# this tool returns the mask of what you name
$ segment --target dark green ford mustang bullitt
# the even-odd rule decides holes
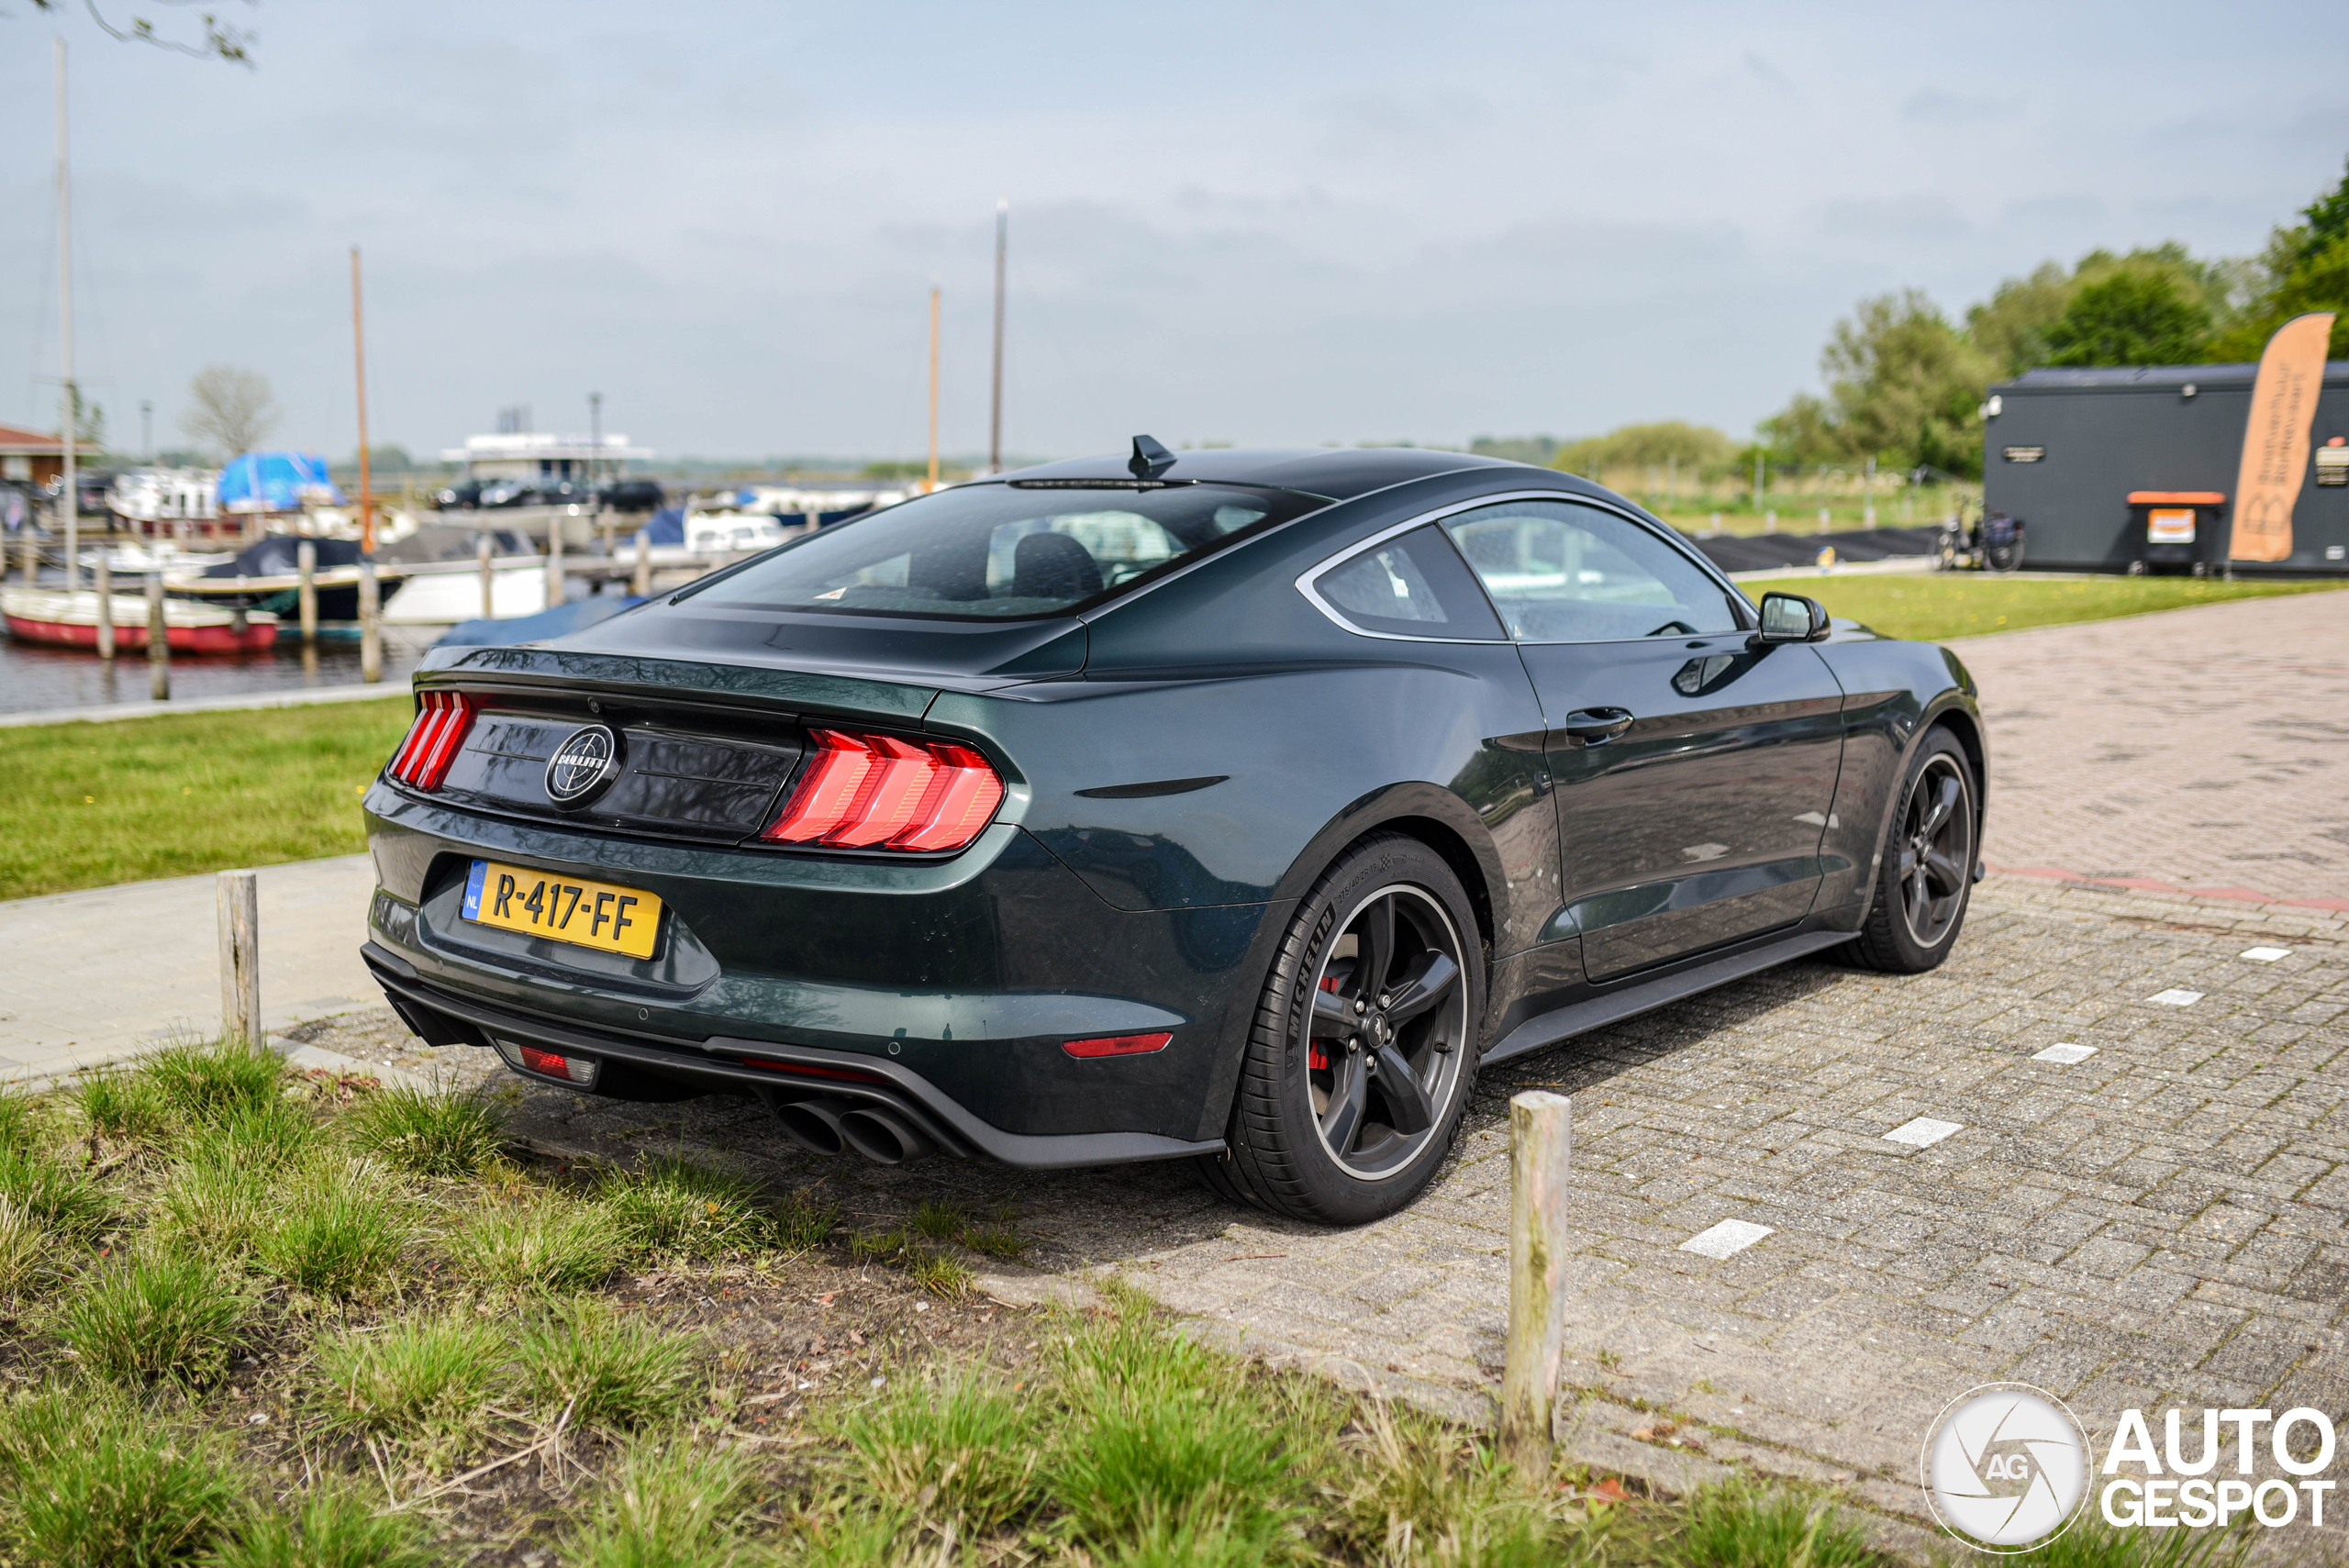
[[[518,1071],[621,1098],[755,1093],[808,1148],[895,1162],[934,1151],[1039,1167],[1188,1158],[1217,1189],[1296,1218],[1354,1223],[1395,1211],[1425,1187],[1453,1139],[1477,1067],[1822,949],[1886,971],[1932,968],[1955,942],[1977,862],[1986,748],[1970,678],[1946,651],[1831,624],[1809,599],[1768,594],[1758,609],[1666,527],[1603,488],[1544,469],[1422,450],[1171,453],[1142,438],[1131,456],[1060,463],[947,490],[807,536],[575,635],[536,646],[439,651],[417,676],[417,724],[364,801],[379,882],[364,957],[406,1019],[427,1040],[495,1048]]]

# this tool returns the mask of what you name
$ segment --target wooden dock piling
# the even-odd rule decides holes
[[[250,870],[232,870],[217,873],[216,894],[218,925],[218,949],[223,1033],[230,1040],[257,1047],[264,1042],[261,1019],[258,940],[257,873]]]
[[[1513,1095],[1509,1105],[1511,1203],[1508,1248],[1509,1305],[1506,1361],[1501,1391],[1500,1429],[1502,1452],[1525,1475],[1546,1475],[1553,1451],[1553,1418],[1563,1354],[1565,1261],[1569,1246],[1566,1224],[1571,1151],[1571,1098],[1541,1090]]]

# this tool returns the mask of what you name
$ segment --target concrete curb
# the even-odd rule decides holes
[[[402,697],[409,694],[406,681],[381,684],[306,688],[182,701],[139,702],[0,715],[0,728],[84,722],[94,723],[193,713],[251,710]]]

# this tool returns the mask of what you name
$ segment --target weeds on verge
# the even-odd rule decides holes
[[[758,1188],[748,1179],[672,1156],[655,1155],[635,1171],[612,1173],[606,1181],[600,1203],[618,1230],[631,1247],[648,1253],[708,1256],[756,1247],[766,1228],[757,1207]]]
[[[568,1408],[572,1424],[626,1430],[679,1415],[692,1397],[696,1345],[691,1338],[668,1333],[591,1298],[551,1305],[520,1334],[518,1348],[524,1388],[533,1407],[548,1420]]]
[[[51,1386],[0,1407],[0,1529],[26,1561],[68,1568],[111,1568],[117,1564],[158,1564],[193,1560],[220,1539],[239,1498],[237,1476],[217,1440],[196,1430],[179,1429],[117,1396]]]
[[[604,1486],[588,1518],[571,1533],[562,1560],[575,1568],[716,1568],[740,1556],[727,1537],[743,1507],[752,1468],[740,1450],[706,1448],[683,1434],[642,1442],[631,1448]]]
[[[223,1125],[238,1112],[264,1106],[282,1098],[289,1075],[284,1061],[273,1052],[233,1042],[178,1041],[141,1060],[134,1074],[149,1084],[172,1117],[189,1128]]]
[[[30,1221],[69,1244],[86,1243],[106,1225],[116,1211],[113,1200],[83,1172],[49,1155],[20,1149],[0,1150],[0,1197],[22,1210]]]
[[[1586,1518],[1568,1518],[1549,1507],[1498,1456],[1487,1440],[1462,1432],[1421,1413],[1380,1405],[1364,1407],[1347,1445],[1355,1458],[1352,1483],[1342,1495],[1338,1534],[1371,1561],[1504,1563],[1559,1562],[1558,1546],[1552,1539],[1560,1524],[1572,1525],[1573,1544],[1592,1545],[1604,1532]]]
[[[1032,1402],[1019,1400],[998,1378],[982,1370],[963,1369],[930,1379],[898,1378],[883,1396],[840,1418],[836,1435],[849,1446],[861,1491],[889,1508],[953,1522],[964,1537],[985,1533],[1034,1507],[1041,1454],[1038,1416]]]
[[[94,1072],[83,1078],[72,1095],[94,1134],[120,1141],[150,1144],[161,1142],[171,1124],[171,1110],[154,1082],[142,1074],[112,1068]]]
[[[257,1260],[266,1271],[292,1287],[316,1296],[350,1296],[392,1277],[412,1236],[401,1195],[392,1188],[381,1168],[363,1161],[328,1159],[315,1162],[298,1173],[281,1195],[282,1209],[258,1240]]]
[[[77,1355],[83,1367],[99,1376],[129,1385],[167,1381],[192,1385],[206,1385],[219,1375],[240,1343],[252,1302],[236,1292],[210,1265],[194,1259],[150,1257],[116,1264],[90,1276],[58,1311],[54,1330]]]
[[[836,1228],[841,1209],[837,1203],[818,1203],[806,1190],[792,1193],[776,1205],[773,1218],[773,1240],[777,1247],[788,1252],[802,1252],[821,1244]]]
[[[404,1085],[392,1085],[364,1096],[343,1118],[348,1134],[357,1146],[415,1175],[455,1177],[478,1173],[501,1159],[506,1139],[506,1109],[498,1098],[484,1091],[437,1095]]]
[[[1677,1545],[1679,1557],[1692,1568],[1868,1568],[1881,1561],[1862,1529],[1826,1500],[1736,1481],[1705,1488],[1691,1496]]]
[[[421,1523],[412,1513],[381,1513],[372,1497],[349,1486],[325,1481],[284,1507],[251,1506],[235,1526],[232,1538],[216,1549],[208,1560],[210,1568],[424,1568],[441,1560],[427,1541]]]
[[[951,1240],[963,1231],[966,1223],[965,1214],[960,1205],[931,1200],[918,1206],[907,1227],[915,1233],[934,1240]]]
[[[502,1336],[486,1324],[450,1316],[397,1320],[372,1333],[347,1332],[328,1338],[318,1346],[308,1402],[322,1429],[334,1434],[408,1443],[431,1458],[468,1451],[488,1431],[499,1371],[510,1358]]]
[[[590,1288],[607,1279],[620,1263],[625,1248],[602,1208],[551,1190],[474,1215],[451,1240],[450,1248],[465,1275],[482,1284],[507,1290],[566,1292]]]
[[[24,1206],[13,1199],[0,1195],[0,1303],[17,1300],[33,1293],[54,1271],[50,1259],[52,1243],[48,1234]]]

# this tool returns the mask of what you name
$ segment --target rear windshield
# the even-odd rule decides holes
[[[1147,488],[1085,487],[979,484],[942,491],[811,535],[711,584],[713,598],[727,604],[796,610],[990,619],[1056,615],[1091,606],[1247,536],[1327,504],[1318,497],[1280,490],[1204,484]]]

